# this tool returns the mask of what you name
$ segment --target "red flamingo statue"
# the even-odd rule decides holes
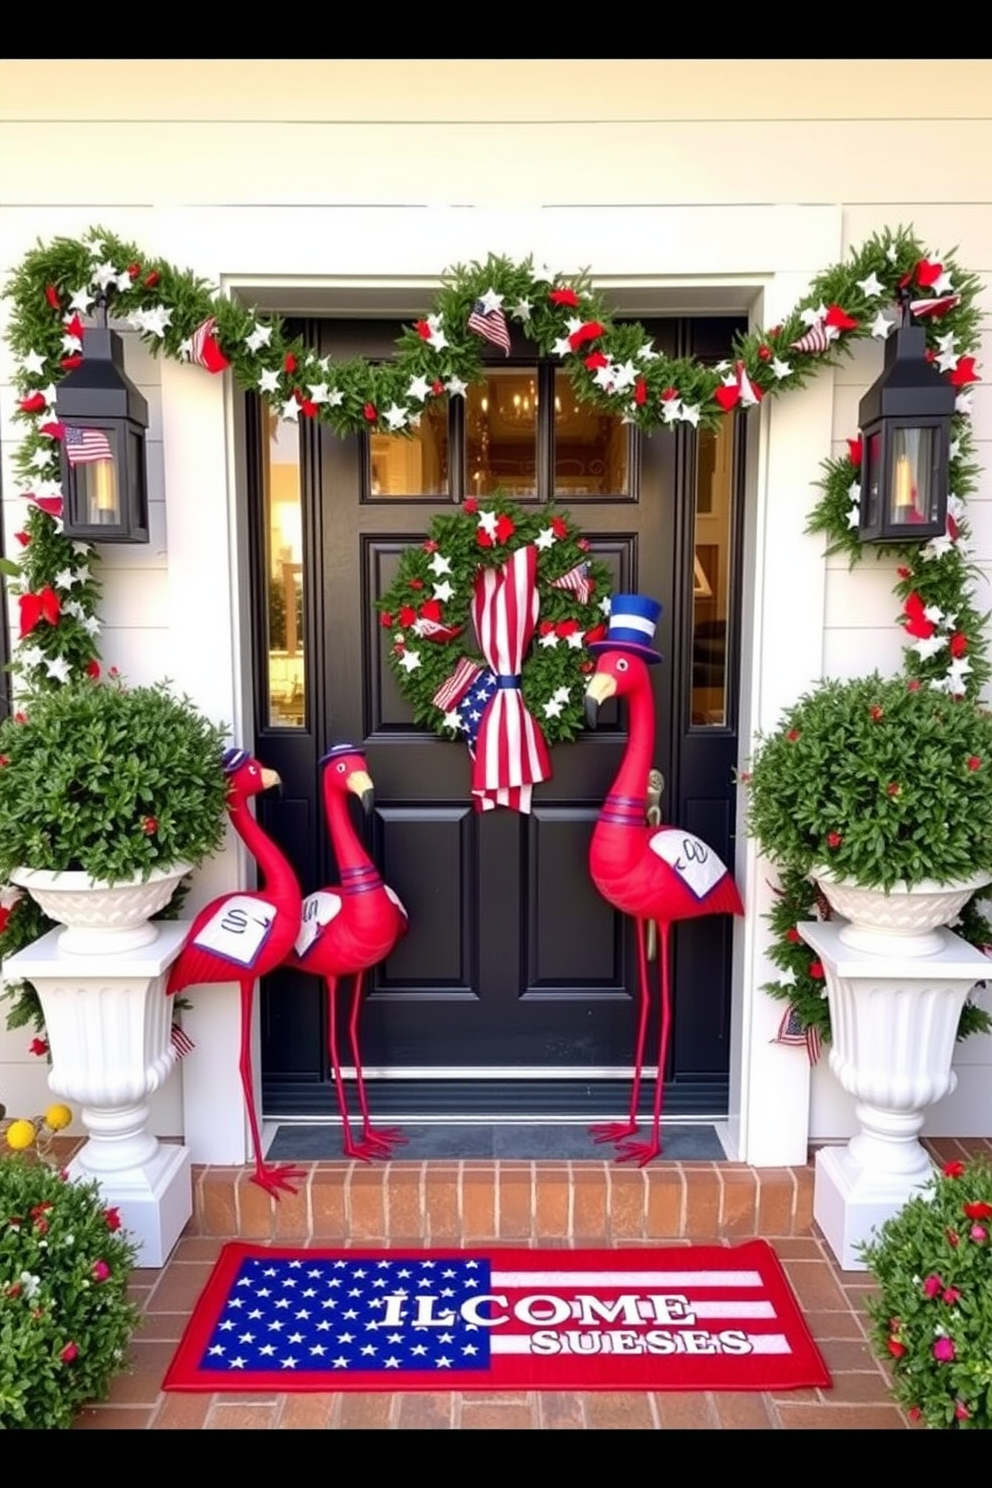
[[[347,743],[333,746],[322,760],[325,815],[341,883],[318,890],[305,899],[294,954],[289,957],[287,965],[323,977],[327,989],[329,1042],[332,1070],[343,1127],[343,1154],[365,1161],[390,1158],[392,1147],[407,1140],[398,1129],[374,1129],[371,1123],[359,1051],[358,1023],[365,972],[386,958],[409,926],[406,910],[393,890],[384,884],[363,845],[349,814],[349,794],[358,796],[367,814],[373,806],[373,785],[362,750]],[[350,976],[354,978],[349,1023],[349,1032],[362,1125],[361,1141],[353,1140],[337,1040],[336,1001],[339,979]]]
[[[171,995],[191,986],[238,981],[241,1001],[240,1075],[255,1154],[255,1171],[251,1180],[278,1199],[280,1188],[295,1194],[295,1184],[306,1176],[306,1170],[291,1166],[269,1166],[263,1160],[259,1127],[255,1108],[250,1047],[253,991],[256,980],[281,965],[291,950],[300,925],[302,894],[291,865],[257,822],[249,807],[249,799],[281,781],[276,772],[262,767],[246,750],[231,748],[224,753],[224,768],[229,777],[228,810],[230,821],[254,857],[264,881],[258,890],[233,892],[214,899],[195,917],[181,952],[171,970],[167,990]]]
[[[588,646],[599,660],[586,692],[587,722],[593,726],[601,703],[611,697],[627,697],[629,710],[628,742],[619,770],[597,820],[590,847],[590,872],[597,890],[612,906],[635,918],[639,961],[640,1005],[632,1096],[628,1120],[591,1128],[597,1141],[618,1143],[617,1161],[645,1165],[661,1152],[660,1127],[664,1074],[670,1028],[669,941],[671,925],[679,920],[716,913],[743,914],[743,906],[733,877],[711,848],[692,834],[670,826],[653,827],[646,824],[646,789],[654,748],[655,727],[654,704],[648,666],[662,660],[651,644],[662,605],[644,595],[614,595],[607,638]],[[638,1107],[650,997],[645,937],[647,922],[654,921],[658,929],[661,995],[660,1043],[651,1136],[647,1141],[630,1141],[638,1127]]]

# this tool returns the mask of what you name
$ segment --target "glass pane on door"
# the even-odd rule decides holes
[[[555,418],[554,496],[563,502],[579,497],[607,495],[629,497],[631,493],[630,470],[631,427],[623,422],[618,414],[603,412],[577,399],[567,372],[556,368],[554,386]]]
[[[533,498],[537,493],[537,423],[539,403],[538,376],[536,367],[510,368],[487,367],[484,380],[470,386],[466,395],[466,496],[484,497],[500,490],[512,499]]]
[[[266,566],[267,587],[268,721],[271,726],[304,726],[304,639],[302,618],[303,567],[299,425],[295,420],[282,421],[270,406],[264,406],[268,436],[263,442],[263,493],[265,516]]]
[[[449,466],[449,440],[446,398],[430,400],[422,410],[419,421],[407,435],[373,434],[369,441],[370,468],[368,486],[370,499],[446,495],[448,490]]]
[[[698,433],[693,567],[692,646],[692,721],[694,725],[726,726],[728,685],[727,626],[731,567],[732,502],[734,415],[725,417],[715,430],[703,430]]]

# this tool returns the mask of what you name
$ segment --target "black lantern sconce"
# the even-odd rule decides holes
[[[911,322],[908,292],[901,294],[902,322],[886,342],[884,372],[863,397],[859,406],[862,452],[859,536],[864,543],[906,543],[944,535],[946,529],[951,418],[955,410],[956,390],[926,358],[926,329]]]
[[[83,361],[57,385],[55,413],[64,430],[61,448],[64,533],[90,542],[148,543],[148,530],[145,434],[148,424],[148,403],[124,372],[123,344],[119,335],[108,327],[105,302],[99,301],[99,324],[85,330]]]

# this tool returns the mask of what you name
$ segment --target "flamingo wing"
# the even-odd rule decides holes
[[[666,825],[649,833],[648,844],[652,853],[671,870],[672,894],[681,907],[675,918],[716,913],[743,914],[743,904],[732,874],[712,848],[691,832]]]
[[[253,978],[269,967],[259,964],[259,949],[265,945],[279,909],[257,894],[236,893],[218,897],[204,907],[194,919],[181,952],[171,970],[167,990],[170,995],[192,985],[239,981],[249,973]]]

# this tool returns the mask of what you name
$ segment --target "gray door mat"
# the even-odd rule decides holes
[[[408,1141],[392,1150],[395,1161],[454,1160],[612,1160],[615,1149],[611,1143],[596,1143],[584,1124],[515,1124],[397,1123]],[[338,1123],[279,1123],[265,1156],[271,1161],[333,1161],[342,1159],[341,1130]],[[654,1161],[726,1161],[726,1154],[712,1124],[683,1124],[667,1126],[662,1125],[662,1156]],[[361,1123],[352,1123],[353,1137],[358,1138]],[[640,1138],[647,1136],[647,1123],[642,1123]]]

